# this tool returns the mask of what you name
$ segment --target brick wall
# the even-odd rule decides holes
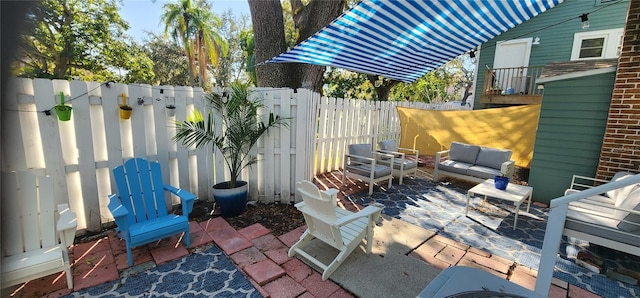
[[[615,172],[621,171],[640,172],[640,0],[631,0],[626,22],[622,50],[620,55],[610,109],[597,172],[597,178],[610,179]]]

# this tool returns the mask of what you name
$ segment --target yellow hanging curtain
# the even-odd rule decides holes
[[[404,107],[397,107],[401,126],[401,134],[400,147],[419,149],[421,155],[434,155],[439,151],[448,149],[452,141],[455,141],[495,148],[501,148],[513,150],[512,159],[515,160],[516,166],[529,168],[532,158],[540,111],[540,104],[512,107],[475,110],[445,111],[424,110]]]

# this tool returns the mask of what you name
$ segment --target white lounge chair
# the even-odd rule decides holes
[[[297,183],[297,189],[304,200],[295,205],[304,215],[307,229],[300,238],[290,249],[288,253],[289,256],[299,255],[322,269],[322,279],[326,280],[352,252],[366,236],[366,253],[371,253],[374,225],[382,210],[381,205],[368,206],[360,211],[355,213],[337,207],[337,196],[338,190],[332,189],[321,191],[312,183],[306,180]],[[338,250],[337,256],[327,265],[304,250],[315,237]]]
[[[343,168],[343,175],[342,184],[345,185],[347,177],[361,180],[369,184],[369,195],[373,194],[373,185],[378,182],[388,180],[388,188],[392,186],[393,175],[392,168],[388,165],[394,163],[395,159],[394,155],[373,151],[371,144],[352,144],[348,146],[348,152],[345,156]],[[386,161],[386,165],[378,162],[384,158]]]
[[[419,151],[412,149],[399,147],[395,140],[387,140],[378,142],[379,149],[378,152],[395,155],[393,156],[395,157],[392,168],[394,177],[399,177],[399,184],[402,185],[404,176],[411,175],[415,178],[417,172]],[[384,159],[378,162],[383,165],[392,166]]]
[[[8,287],[59,272],[65,271],[69,290],[73,288],[73,280],[68,253],[68,246],[73,245],[77,224],[76,215],[69,209],[68,204],[58,204],[56,209],[53,187],[53,179],[49,177],[36,176],[28,172],[2,173],[3,200],[2,205],[2,237],[1,282],[2,288]]]

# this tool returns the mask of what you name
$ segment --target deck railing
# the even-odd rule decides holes
[[[532,66],[528,67],[500,68],[491,69],[487,68],[485,72],[485,79],[483,87],[484,93],[486,95],[536,95],[541,94],[541,90],[538,89],[536,82],[543,70],[543,66]]]

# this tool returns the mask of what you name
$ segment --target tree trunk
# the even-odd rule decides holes
[[[285,37],[282,7],[279,0],[248,0],[250,10],[254,34],[255,57],[257,81],[256,84],[259,87],[290,87],[288,68],[289,64],[278,63],[260,64],[272,58],[285,51],[287,48]]]
[[[390,95],[390,90],[396,85],[400,83],[400,81],[387,79],[382,79],[382,80],[379,86],[376,86],[376,81],[378,81],[378,76],[371,75],[367,75],[368,80],[369,80],[374,87],[375,92],[376,92],[378,102],[379,101],[388,101],[389,93]]]
[[[282,8],[279,0],[249,0],[249,4],[254,31],[255,57],[256,63],[264,62],[286,51],[287,47],[285,38]],[[295,63],[275,63],[273,64],[265,64],[257,66],[257,86],[301,88],[309,89],[322,94],[322,79],[326,67],[307,64]],[[297,43],[303,41],[338,17],[343,11],[345,4],[345,0],[332,1],[320,0],[312,0],[306,6],[299,0],[290,0],[292,9],[295,26],[299,33]]]

